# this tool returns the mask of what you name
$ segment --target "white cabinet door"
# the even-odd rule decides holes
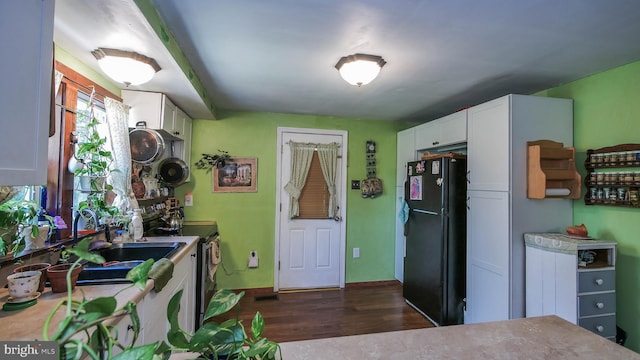
[[[469,179],[468,190],[509,191],[510,157],[510,122],[509,97],[507,96],[468,109],[468,138],[467,142]]]
[[[467,310],[465,314],[465,323],[476,323],[509,319],[510,309],[510,282],[509,267],[510,263],[509,218],[509,193],[505,192],[485,191],[468,191],[469,200],[467,218]]]
[[[440,127],[440,139],[437,140],[439,146],[445,146],[467,142],[467,110],[462,110],[460,111],[439,119],[436,121]]]
[[[162,115],[161,128],[170,134],[176,137],[180,138],[180,134],[182,130],[180,126],[176,120],[177,118],[176,116],[177,108],[166,95],[162,95],[162,109],[163,107]]]
[[[397,133],[397,167],[396,186],[403,186],[405,180],[407,175],[407,162],[416,160],[416,150],[414,141],[415,131],[414,127]]]
[[[530,317],[550,315],[556,315],[577,325],[577,278],[576,274],[577,264],[576,255],[549,251],[527,246],[526,251],[526,317]]]
[[[420,125],[415,127],[415,149],[418,150],[434,148],[439,146],[439,140],[441,137],[441,127],[435,121],[431,121]]]
[[[22,1],[0,1],[0,41],[4,50],[0,60],[0,73],[4,86],[0,102],[2,113],[2,130],[0,140],[3,149],[0,153],[0,185],[46,185],[47,180],[48,131],[49,125],[52,87],[51,83],[53,64],[53,41],[54,1],[24,0]]]
[[[173,276],[161,291],[157,293],[153,290],[144,298],[143,325],[144,343],[149,343],[157,341],[166,340],[166,336],[170,327],[167,317],[167,306],[170,300],[179,290],[183,289],[179,314],[179,323],[182,328],[188,331],[192,331],[195,317],[194,298],[194,289],[192,285],[194,282],[195,261],[195,248],[176,264],[173,272]]]

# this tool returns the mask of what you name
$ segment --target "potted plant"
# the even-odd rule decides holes
[[[41,215],[48,223],[49,228],[43,228],[48,232],[55,227],[52,217],[42,213],[40,207],[36,202],[28,200],[10,200],[0,204],[0,256],[4,256],[11,252],[18,253],[25,249],[27,244],[25,238],[29,237],[36,238],[39,236],[41,229],[38,225],[38,220]]]
[[[210,172],[214,167],[223,168],[225,165],[231,158],[228,152],[223,150],[218,150],[219,153],[214,155],[204,153],[200,159],[195,163],[196,168],[201,169],[205,169]]]
[[[136,303],[130,301],[121,307],[117,307],[116,294],[112,296],[77,300],[72,299],[72,289],[69,281],[67,285],[67,298],[54,307],[45,321],[43,328],[43,341],[57,341],[60,345],[62,359],[75,359],[86,356],[92,359],[132,359],[149,360],[161,358],[167,359],[173,351],[189,351],[207,359],[275,359],[275,355],[279,348],[277,344],[261,337],[264,327],[264,320],[258,312],[251,323],[251,337],[247,336],[240,320],[232,319],[218,325],[210,322],[204,325],[192,335],[178,326],[178,313],[182,291],[177,292],[170,300],[167,307],[167,318],[170,324],[170,329],[167,334],[168,343],[158,342],[136,346],[141,324],[137,312]],[[205,319],[225,313],[236,305],[245,293],[235,294],[228,290],[220,290],[213,297],[208,305]],[[105,262],[104,258],[89,251],[90,238],[85,238],[73,248],[65,250],[78,258],[72,262],[66,280],[71,280],[72,271],[80,266],[81,261],[88,261],[100,264]],[[144,289],[154,260],[149,259],[128,272],[126,277],[136,288]],[[131,320],[133,335],[128,343],[120,342],[115,325],[108,325],[108,320],[118,319],[128,316]],[[53,336],[49,336],[49,328],[56,312],[63,307],[65,308],[65,316],[60,322]],[[87,335],[88,342],[76,337],[80,334]],[[122,352],[117,355],[113,353],[117,348]]]
[[[86,111],[77,113],[80,121],[83,117],[87,119],[86,123],[80,132],[82,141],[77,142],[75,151],[73,156],[78,159],[80,163],[74,173],[75,176],[79,176],[79,186],[82,191],[102,192],[113,188],[105,182],[109,173],[120,171],[116,169],[111,169],[111,164],[113,160],[112,152],[107,150],[107,138],[100,135],[98,127],[101,123],[93,114],[93,98],[94,94],[92,93],[88,103],[88,107]]]

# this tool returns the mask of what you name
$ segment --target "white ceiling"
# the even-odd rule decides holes
[[[279,0],[275,1],[227,0],[152,0],[218,108],[283,113],[326,115],[366,119],[427,121],[508,93],[530,94],[640,59],[640,0],[369,0]],[[150,84],[140,89],[165,92],[194,118],[212,118],[185,81],[170,78],[181,74],[158,39],[153,34],[132,0],[57,0],[56,5],[56,43],[90,65],[95,62],[89,52],[97,47],[122,47],[122,38],[135,39],[130,49],[156,58],[163,69]],[[334,66],[340,57],[355,53],[381,55],[387,62],[376,81],[360,88],[349,85],[341,79]]]

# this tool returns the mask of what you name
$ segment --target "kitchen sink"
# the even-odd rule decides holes
[[[186,243],[182,242],[160,243],[147,242],[145,243],[132,243],[114,244],[107,248],[102,248],[91,251],[105,258],[105,264],[98,264],[89,262],[85,263],[83,271],[80,273],[77,284],[84,285],[122,283],[127,282],[126,275],[129,270],[148,259],[152,258],[157,261],[163,258],[169,258],[179,250]]]

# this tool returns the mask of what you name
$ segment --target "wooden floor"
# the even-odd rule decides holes
[[[247,292],[238,307],[226,314],[226,319],[239,313],[246,331],[250,332],[251,320],[258,310],[265,320],[264,336],[273,341],[282,342],[401,330],[432,327],[431,323],[407,304],[402,296],[402,288],[399,282],[386,282],[373,286],[349,286],[345,289],[334,289],[299,292],[280,293],[276,295],[272,293],[267,294],[263,293]]]

